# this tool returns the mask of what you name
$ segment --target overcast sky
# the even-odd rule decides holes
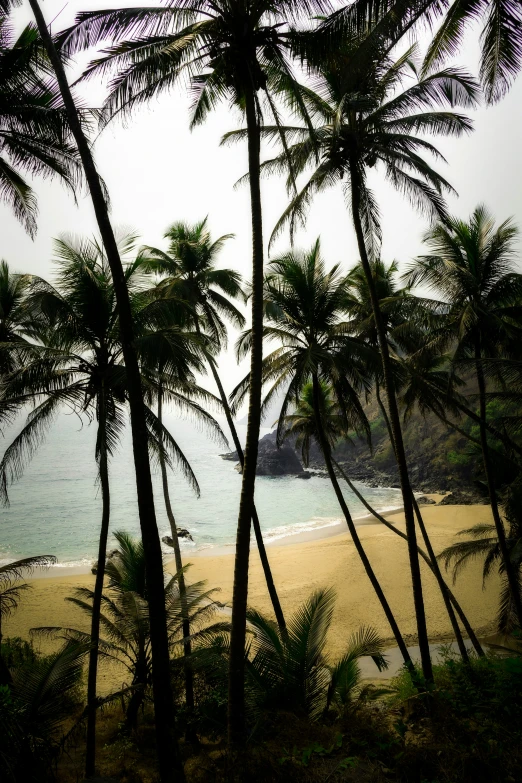
[[[135,228],[146,244],[162,245],[162,234],[174,220],[196,221],[208,214],[213,236],[235,232],[236,239],[229,242],[220,262],[250,276],[250,221],[248,187],[233,188],[235,182],[246,170],[246,145],[223,148],[219,144],[222,133],[239,127],[240,117],[226,105],[221,106],[203,127],[191,133],[188,127],[188,98],[180,90],[140,110],[126,129],[117,123],[105,130],[96,143],[95,153],[98,167],[108,186],[111,198],[113,224]],[[474,111],[475,133],[460,140],[436,141],[449,163],[440,170],[458,191],[460,197],[449,199],[452,211],[465,218],[479,202],[484,202],[500,221],[511,215],[522,226],[522,79],[518,80],[508,96],[497,106]],[[77,206],[60,184],[39,180],[33,183],[39,199],[39,232],[34,242],[30,240],[7,207],[0,205],[0,257],[8,260],[13,269],[47,276],[52,274],[52,239],[62,233],[90,234],[96,229],[89,198],[80,193]],[[342,262],[346,269],[358,260],[355,242],[341,191],[337,188],[317,199],[309,214],[306,229],[299,237],[299,244],[306,247],[320,234],[327,263]],[[388,261],[397,259],[402,266],[422,250],[421,236],[427,225],[405,200],[385,184],[377,171],[373,186],[381,208],[384,239],[382,257]],[[263,200],[266,240],[288,201],[282,181],[272,180],[263,183]],[[53,32],[72,23],[76,11],[124,4],[89,0],[70,1],[53,25]],[[220,360],[225,384],[228,390],[245,374],[246,366],[237,367],[231,352]],[[476,35],[469,34],[459,62],[475,73],[478,49]],[[79,92],[86,103],[98,106],[104,95],[102,85],[93,85]],[[60,12],[66,0],[47,0],[41,4],[48,22]],[[31,18],[26,6],[15,12],[19,26]],[[281,250],[289,241],[285,236],[275,248]]]

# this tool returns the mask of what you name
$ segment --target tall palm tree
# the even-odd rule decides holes
[[[28,0],[39,32],[56,78],[71,133],[74,138],[89,190],[99,231],[105,250],[113,281],[118,308],[123,352],[128,386],[134,461],[140,525],[149,574],[151,642],[153,655],[153,692],[156,741],[161,783],[173,783],[175,774],[180,781],[184,781],[184,771],[175,734],[175,707],[169,679],[169,652],[161,568],[161,545],[157,528],[148,447],[148,438],[145,409],[143,404],[140,371],[134,345],[134,333],[131,309],[123,268],[109,214],[107,195],[96,167],[92,151],[82,126],[81,117],[70,88],[61,57],[57,50],[39,4],[38,0]]]
[[[409,75],[417,76],[414,64],[415,46],[394,62],[380,49],[360,68],[355,67],[360,39],[345,43],[342,51],[323,62],[318,90],[303,89],[303,99],[316,120],[316,128],[292,127],[279,131],[295,142],[277,158],[264,164],[268,172],[286,170],[289,158],[292,164],[289,186],[293,184],[295,176],[312,166],[313,174],[293,199],[276,226],[274,237],[289,221],[292,234],[298,220],[302,218],[314,195],[335,184],[341,184],[349,203],[362,265],[369,289],[382,362],[382,371],[398,465],[408,537],[409,555],[419,643],[424,677],[428,682],[433,679],[418,557],[412,495],[396,397],[390,352],[371,265],[379,255],[381,234],[377,203],[367,184],[368,169],[379,165],[393,186],[410,198],[414,205],[432,216],[445,217],[443,193],[452,186],[423,159],[425,152],[441,158],[434,145],[416,133],[433,133],[459,136],[472,128],[466,117],[448,110],[434,111],[432,106],[451,107],[456,105],[473,106],[477,99],[477,87],[473,79],[458,69],[450,68],[417,80],[415,84],[401,91],[401,83]],[[276,135],[273,127],[262,130],[267,137]]]
[[[329,0],[198,0],[189,4],[184,0],[172,0],[166,8],[121,9],[80,14],[71,30],[61,36],[61,45],[68,51],[93,45],[104,39],[120,41],[88,69],[88,76],[117,71],[106,106],[112,114],[127,112],[173,86],[180,76],[188,76],[193,97],[192,126],[201,124],[217,103],[225,99],[245,113],[252,224],[252,290],[251,305],[253,337],[251,344],[251,382],[246,443],[237,531],[233,598],[229,688],[229,739],[232,744],[244,741],[244,659],[251,515],[253,505],[260,424],[263,303],[262,299],[264,254],[260,175],[260,152],[263,99],[278,126],[280,117],[273,96],[284,87],[291,92],[296,84],[291,70],[290,59],[296,36],[294,25],[299,20],[329,11],[331,7]],[[295,91],[296,106],[304,107],[299,92]]]
[[[26,26],[17,38],[5,10],[0,8],[0,200],[9,205],[16,216],[32,237],[36,231],[37,201],[34,192],[24,175],[56,176],[74,192],[81,177],[81,167],[77,151],[71,139],[59,92],[50,78],[52,71],[36,29],[32,26]],[[82,112],[82,121],[88,128],[90,113]]]
[[[0,464],[0,488],[6,501],[8,483],[21,475],[25,459],[32,454],[60,410],[67,407],[97,420],[96,458],[98,466],[102,500],[102,515],[93,606],[87,694],[88,703],[87,766],[93,768],[95,755],[96,689],[100,614],[110,516],[110,492],[108,462],[116,447],[125,422],[124,409],[128,396],[127,379],[123,362],[118,313],[111,275],[103,249],[96,240],[78,240],[64,237],[56,242],[56,258],[59,265],[59,275],[55,286],[35,276],[25,306],[29,319],[33,313],[40,330],[41,344],[25,350],[34,356],[4,380],[4,398],[35,402],[26,425],[5,452]],[[177,460],[197,491],[197,482],[185,457],[170,434],[158,422],[151,409],[146,409],[150,446],[165,454],[170,464],[172,456]],[[146,310],[155,308],[154,302],[147,308],[146,276],[141,273],[139,263],[130,263],[126,269],[126,279],[136,322],[147,323]],[[171,348],[176,344],[180,362],[197,361],[178,332],[170,329]],[[119,249],[123,256],[133,252],[136,237],[129,235],[121,238]],[[144,330],[136,344],[139,350],[151,342],[149,333]],[[174,392],[171,397],[185,406],[194,407],[187,399]],[[154,380],[144,378],[148,386]]]
[[[174,294],[191,306],[192,310],[187,316],[200,336],[202,327],[214,341],[214,351],[222,350],[226,346],[227,334],[223,316],[239,328],[244,326],[246,320],[230,299],[245,298],[241,286],[241,276],[234,270],[216,268],[217,257],[227,239],[234,235],[224,235],[213,242],[207,227],[207,218],[192,226],[181,222],[175,223],[167,230],[165,237],[170,242],[167,252],[149,246],[142,250],[145,266],[163,277],[161,286],[167,295]],[[252,514],[252,522],[268,589],[277,621],[283,635],[285,631],[285,620],[274,583],[263,539],[258,515],[254,503]],[[224,388],[213,356],[207,351],[206,358],[216,384],[232,438],[242,467],[244,463],[244,455]],[[166,507],[171,526],[179,570],[181,566],[181,560],[175,522],[168,493],[168,485],[164,474],[163,484]]]
[[[303,464],[308,465],[311,443],[317,439],[316,419],[313,406],[313,388],[311,383],[304,386],[294,412],[285,416],[286,429],[283,438],[295,438],[295,447],[301,449]],[[454,608],[462,622],[479,656],[484,654],[479,642],[465,615],[455,597],[443,580],[434,552],[428,539],[427,553],[418,546],[418,552],[433,573],[439,585],[462,658],[467,661],[469,657],[453,609]],[[325,433],[333,449],[338,442],[349,437],[344,426],[344,422],[331,389],[327,384],[323,383],[320,386],[320,401]],[[354,494],[371,514],[395,534],[407,541],[407,536],[374,509],[350,479],[343,468],[332,455],[333,465],[337,472],[346,482]]]
[[[282,345],[264,358],[263,365],[263,381],[272,384],[262,404],[267,405],[278,391],[285,391],[277,431],[277,443],[282,443],[286,415],[293,402],[298,400],[305,383],[312,381],[313,405],[318,441],[331,482],[359,556],[385,614],[406,664],[411,667],[411,659],[395,619],[362,545],[336,476],[331,456],[331,442],[328,438],[324,411],[321,404],[321,380],[331,384],[340,414],[344,419],[346,432],[350,429],[369,437],[369,425],[359,398],[362,393],[369,390],[368,367],[378,359],[373,351],[347,333],[348,325],[340,320],[346,312],[346,279],[342,277],[338,265],[327,272],[320,254],[320,244],[318,239],[310,251],[302,253],[290,252],[270,262],[264,288],[265,308],[264,340],[277,341]],[[239,404],[248,388],[248,377],[234,391],[235,405]],[[250,331],[239,338],[238,355],[249,349]]]
[[[405,352],[415,355],[429,326],[424,322],[429,322],[428,302],[412,296],[410,284],[400,289],[397,279],[398,266],[395,262],[387,267],[379,258],[369,263],[382,317],[382,322],[394,368],[402,370],[405,364],[402,358]],[[379,344],[368,281],[362,265],[358,264],[349,273],[350,299],[350,310],[354,330],[357,335],[376,348]],[[440,569],[418,504],[412,492],[413,508],[429,557],[432,570],[437,580],[463,661],[468,661],[468,655],[444,579]],[[396,452],[390,419],[381,395],[379,373],[375,379],[375,393],[379,408],[387,428],[390,441]]]
[[[478,206],[468,222],[453,217],[427,231],[424,239],[430,254],[417,258],[407,274],[411,284],[425,284],[439,293],[446,304],[446,314],[441,328],[449,343],[454,342],[453,362],[457,367],[464,361],[472,359],[478,386],[480,433],[483,462],[494,522],[507,579],[513,595],[513,601],[519,624],[522,628],[522,602],[515,571],[511,565],[493,477],[487,430],[487,387],[482,360],[516,355],[521,337],[519,326],[522,276],[515,271],[515,243],[518,231],[509,219],[496,228],[493,218],[484,206]]]

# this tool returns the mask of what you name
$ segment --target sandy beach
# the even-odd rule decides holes
[[[383,613],[360,562],[349,533],[340,534],[282,545],[271,545],[267,550],[284,611],[288,616],[316,588],[334,585],[338,596],[329,642],[332,657],[340,655],[350,634],[362,625],[372,625],[386,640],[393,641]],[[77,586],[93,586],[94,578],[90,573],[60,575],[60,569],[52,569],[47,576],[29,580],[33,588],[23,597],[19,610],[5,623],[4,635],[27,637],[31,628],[39,626],[69,626],[88,630],[86,616],[76,607],[65,600]],[[360,537],[393,610],[407,642],[414,645],[416,632],[406,542],[378,523],[366,519],[359,526]],[[486,590],[482,591],[481,562],[467,565],[453,590],[476,631],[481,637],[494,631],[499,585],[497,575],[490,577]],[[490,507],[482,505],[456,506],[424,506],[423,514],[435,551],[439,552],[454,541],[457,531],[491,519]],[[192,555],[185,559],[192,564],[187,575],[190,581],[206,580],[209,587],[219,587],[218,601],[229,602],[232,596],[234,557],[232,553],[211,555]],[[430,640],[437,641],[451,638],[451,629],[434,577],[421,559],[424,595]],[[248,603],[261,611],[272,614],[257,549],[252,549]],[[119,685],[125,681],[125,673],[106,668],[99,685],[102,693],[116,677]],[[404,531],[404,515],[400,512],[386,515],[392,523]],[[50,642],[38,641],[44,651]]]

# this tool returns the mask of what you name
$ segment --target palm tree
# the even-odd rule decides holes
[[[123,364],[118,312],[111,275],[103,249],[96,240],[80,240],[64,237],[56,242],[56,256],[60,269],[56,287],[35,276],[25,303],[28,319],[34,314],[43,344],[32,346],[33,359],[4,379],[4,398],[35,402],[35,408],[29,415],[27,424],[7,449],[0,463],[0,489],[7,501],[7,484],[21,475],[25,459],[30,457],[63,406],[97,419],[96,459],[98,464],[102,501],[102,513],[92,619],[87,696],[88,704],[87,767],[93,768],[95,752],[96,689],[100,614],[110,515],[110,494],[108,461],[117,446],[124,423],[124,408],[128,398],[127,378]],[[170,465],[172,456],[176,459],[197,491],[197,482],[185,457],[170,434],[158,422],[152,411],[146,408],[150,447],[165,455]],[[136,322],[142,327],[147,323],[148,310],[155,310],[156,302],[147,307],[146,276],[141,272],[139,263],[130,263],[126,269],[126,278]],[[197,357],[175,329],[169,329],[170,348],[176,347],[179,361],[197,363]],[[132,254],[136,237],[128,235],[121,238],[119,248],[122,255]],[[150,332],[142,328],[136,347],[142,351],[151,343]],[[187,399],[174,391],[170,395],[173,400],[200,413]],[[145,383],[150,386],[151,380],[145,376]]]
[[[231,744],[244,740],[244,659],[251,522],[254,494],[260,423],[263,302],[262,298],[264,252],[260,176],[260,151],[263,97],[277,125],[280,117],[273,96],[284,88],[291,92],[296,85],[289,62],[296,33],[293,24],[301,19],[329,11],[331,7],[329,0],[199,0],[189,4],[184,0],[174,0],[165,8],[125,9],[79,14],[74,26],[61,37],[61,45],[68,51],[93,45],[104,39],[121,40],[87,70],[90,77],[117,71],[106,106],[112,115],[129,111],[173,86],[181,75],[188,78],[193,96],[192,127],[201,124],[215,105],[225,98],[245,113],[252,224],[252,330],[249,410],[236,543],[229,687],[229,737]],[[299,93],[295,90],[296,105],[305,110]]]
[[[447,568],[453,565],[453,576],[454,582],[467,562],[477,559],[483,559],[483,586],[496,565],[503,581],[498,612],[498,631],[502,634],[510,634],[519,626],[517,613],[511,586],[507,580],[503,557],[499,544],[496,526],[492,524],[480,524],[459,532],[458,536],[469,536],[468,540],[456,543],[443,550],[439,556]],[[504,508],[504,515],[506,530],[505,539],[511,565],[516,577],[519,595],[522,590],[522,520],[520,512],[521,489],[519,480],[510,487]]]
[[[254,711],[265,709],[290,711],[313,720],[320,718],[334,704],[340,712],[346,710],[360,691],[360,673],[358,662],[362,656],[371,656],[380,672],[388,667],[383,655],[384,643],[373,628],[363,627],[349,639],[346,651],[339,661],[331,665],[325,653],[327,635],[331,624],[336,596],[332,589],[322,589],[314,592],[296,611],[288,623],[288,633],[283,636],[273,622],[254,609],[248,610],[248,620],[253,636],[247,661],[247,681],[249,700]]]
[[[58,652],[19,666],[14,670],[8,692],[4,691],[0,713],[0,778],[7,783],[13,783],[45,780],[63,750],[64,729],[78,711],[78,691],[82,676],[84,663],[88,649],[87,645],[71,642],[64,645]]]
[[[425,161],[423,153],[441,157],[433,144],[415,134],[435,133],[458,136],[470,130],[472,125],[466,117],[447,110],[433,111],[433,106],[475,105],[477,98],[477,85],[462,70],[450,68],[422,78],[410,87],[401,91],[401,82],[409,75],[417,76],[414,64],[415,46],[394,62],[379,48],[362,67],[356,68],[360,39],[345,43],[341,52],[325,60],[321,68],[319,88],[315,91],[303,88],[303,99],[316,119],[316,128],[292,127],[279,131],[295,142],[277,158],[264,164],[268,172],[286,170],[290,159],[292,168],[288,184],[293,186],[295,177],[309,167],[314,169],[310,178],[293,199],[276,226],[273,237],[290,221],[291,234],[315,194],[335,184],[341,184],[349,201],[362,266],[367,280],[381,355],[383,379],[387,398],[404,504],[418,636],[424,677],[428,682],[433,679],[418,557],[412,495],[396,397],[390,352],[370,262],[378,257],[381,236],[378,207],[367,183],[368,170],[379,164],[390,182],[419,208],[432,216],[446,216],[442,192],[451,189],[450,184]],[[275,136],[274,127],[262,129],[267,138]]]
[[[151,640],[154,661],[153,674],[153,690],[157,752],[161,783],[173,783],[175,774],[181,782],[185,778],[175,733],[175,708],[169,680],[169,655],[163,589],[161,581],[161,546],[156,521],[151,473],[149,460],[146,415],[143,403],[140,372],[134,345],[134,333],[130,302],[123,269],[109,215],[106,191],[96,168],[93,155],[82,126],[81,117],[70,89],[64,67],[42,13],[38,0],[28,0],[44,47],[56,77],[70,130],[75,140],[90,194],[98,227],[112,276],[119,313],[122,347],[127,377],[140,526],[149,572]]]
[[[12,273],[7,262],[2,260],[0,264],[0,378],[14,369],[16,358],[15,353],[9,349],[10,344],[15,343],[21,345],[25,340],[24,336],[30,328],[23,306],[24,300],[31,277],[26,275]]]
[[[170,241],[167,252],[151,247],[144,248],[142,252],[146,257],[143,262],[148,269],[162,276],[161,286],[167,295],[174,294],[191,306],[193,324],[198,335],[201,335],[201,325],[214,341],[214,350],[221,350],[226,344],[227,334],[223,316],[241,329],[246,321],[241,313],[229,299],[244,298],[240,274],[233,270],[216,268],[217,257],[227,239],[234,235],[225,235],[212,242],[207,226],[207,218],[192,226],[179,222],[174,224],[166,231],[165,238]],[[252,515],[253,526],[268,589],[276,619],[283,634],[285,630],[284,617],[273,579],[261,531],[258,515],[254,503]],[[216,384],[227,422],[242,467],[244,464],[244,455],[227,399],[213,356],[207,351],[206,358]],[[182,568],[175,522],[168,493],[168,485],[162,468],[164,495],[174,543],[178,571]]]
[[[125,532],[120,531],[113,534],[119,547],[107,562],[105,571],[108,579],[107,589],[102,598],[100,654],[103,659],[112,660],[124,665],[131,677],[130,694],[126,710],[126,727],[130,730],[136,726],[139,709],[151,684],[152,672],[147,576],[142,542],[134,539]],[[212,600],[215,590],[207,590],[202,581],[181,589],[180,580],[181,571],[172,576],[165,574],[165,598],[168,626],[169,648],[174,660],[179,660],[180,652],[184,655],[184,613],[183,602],[185,602],[192,629],[191,640],[196,643],[208,643],[212,638],[230,629],[227,622],[210,623],[216,612],[216,603]],[[47,627],[32,630],[40,634],[44,633],[82,644],[89,644],[90,636],[76,629],[68,628]],[[73,597],[67,599],[92,617],[94,610],[94,592],[87,588],[77,588]]]
[[[11,678],[2,656],[1,646],[2,642],[2,626],[4,619],[8,618],[17,608],[23,593],[32,586],[22,581],[24,574],[32,572],[36,568],[44,568],[48,567],[56,562],[56,558],[51,555],[40,555],[18,560],[0,567],[0,685],[5,685]]]
[[[522,11],[517,0],[487,0],[483,2],[460,0],[442,4],[431,0],[396,0],[376,4],[367,0],[355,0],[355,2],[340,8],[324,20],[318,31],[331,47],[340,44],[346,36],[356,33],[367,35],[366,48],[370,52],[379,45],[385,45],[388,51],[407,33],[420,23],[426,22],[437,31],[427,51],[423,65],[423,73],[428,72],[459,52],[466,38],[467,29],[479,20],[484,20],[480,35],[481,53],[479,72],[487,102],[491,104],[501,99],[509,89],[521,66],[522,58]]]
[[[375,352],[347,334],[350,326],[340,320],[346,312],[346,279],[340,275],[338,265],[327,272],[320,254],[320,244],[318,239],[310,251],[303,253],[288,253],[270,263],[264,289],[265,305],[264,339],[282,344],[263,360],[263,381],[272,383],[263,403],[265,407],[278,391],[285,390],[277,431],[277,443],[282,443],[286,415],[293,402],[298,400],[304,386],[311,380],[313,388],[313,406],[318,442],[325,461],[329,477],[358,553],[367,574],[381,604],[406,664],[411,666],[411,659],[394,617],[361,543],[335,474],[321,401],[321,380],[331,385],[339,411],[344,418],[345,432],[350,429],[369,437],[369,425],[359,398],[361,393],[368,391],[368,369],[376,360]],[[248,390],[248,376],[233,392],[236,407]],[[238,355],[249,349],[250,335],[249,331],[239,339]]]
[[[52,71],[36,29],[27,25],[16,39],[5,9],[0,9],[0,199],[9,205],[17,218],[32,237],[36,231],[37,202],[35,194],[23,175],[56,176],[74,192],[81,177],[81,167],[77,152],[71,140],[59,93],[50,78]],[[82,122],[88,128],[90,113],[82,111]]]
[[[415,358],[423,339],[431,324],[429,307],[432,303],[412,296],[410,284],[400,289],[397,282],[398,266],[395,262],[387,266],[379,259],[370,262],[372,277],[379,303],[383,326],[394,367],[401,376],[405,366],[409,367],[410,363],[403,360],[404,353],[408,353]],[[355,333],[374,347],[378,348],[378,338],[368,282],[361,264],[357,264],[349,273],[350,297],[350,312]],[[438,583],[462,658],[467,662],[469,658],[453,608],[447,588],[442,575],[417,502],[412,491],[412,502],[414,511],[429,558],[430,565]],[[375,395],[393,447],[396,452],[391,422],[381,395],[379,373],[375,379]],[[395,379],[396,386],[400,386],[403,378]],[[480,648],[475,635],[471,632],[471,636]],[[421,406],[426,406],[428,401],[423,398]],[[437,409],[439,413],[442,406],[438,404]]]
[[[513,601],[519,624],[522,628],[522,603],[515,571],[511,564],[493,478],[486,426],[487,420],[486,380],[482,360],[516,356],[521,334],[517,322],[520,315],[520,299],[522,292],[522,276],[514,271],[516,228],[509,219],[496,228],[494,221],[484,206],[478,206],[468,222],[453,217],[427,231],[424,239],[430,251],[429,255],[418,257],[407,274],[411,284],[426,284],[443,296],[446,306],[446,314],[441,329],[448,343],[454,342],[453,362],[457,368],[463,361],[472,360],[478,385],[480,433],[484,468],[495,526],[507,579],[513,594]]]
[[[295,438],[295,448],[300,448],[303,462],[307,467],[312,441],[317,440],[316,419],[313,407],[313,384],[305,384],[296,406],[294,412],[285,416],[286,427],[282,438]],[[418,546],[418,552],[433,573],[438,582],[463,660],[470,660],[453,610],[457,612],[479,656],[484,654],[479,642],[457,600],[444,581],[435,555],[428,538],[427,553]],[[333,450],[338,442],[349,437],[344,427],[344,422],[331,389],[326,383],[320,383],[320,402],[325,433]],[[346,482],[350,489],[370,513],[390,530],[407,541],[407,536],[373,508],[351,480],[343,468],[332,455],[333,465],[337,472]],[[424,523],[421,528],[425,534]],[[418,513],[418,503],[415,509]],[[423,522],[419,512],[418,517]]]

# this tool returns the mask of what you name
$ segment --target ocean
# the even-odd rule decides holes
[[[10,505],[0,509],[0,563],[38,554],[54,554],[58,559],[58,568],[87,567],[96,559],[101,509],[100,491],[96,478],[94,451],[96,432],[95,423],[82,422],[75,414],[61,414],[52,424],[44,440],[25,469],[23,475],[9,490]],[[232,547],[234,543],[241,481],[233,462],[224,460],[219,455],[229,449],[213,440],[193,422],[166,411],[165,422],[192,465],[202,492],[197,498],[178,470],[170,473],[171,500],[178,525],[189,529],[194,541],[182,540],[182,548],[195,553],[210,548]],[[294,477],[259,477],[256,481],[256,503],[266,543],[292,541],[292,536],[338,525],[341,520],[336,498],[328,479],[318,476],[305,480]],[[130,428],[124,430],[119,449],[110,461],[111,531],[125,530],[138,537],[139,529],[131,447]],[[401,506],[400,490],[391,488],[364,488],[365,497],[380,511]],[[155,468],[153,475],[159,531],[162,536],[170,532],[163,504],[159,471]],[[368,513],[347,487],[344,494],[355,519]],[[1,454],[24,423],[21,417],[0,439]],[[238,426],[238,434],[244,438],[246,427]]]

